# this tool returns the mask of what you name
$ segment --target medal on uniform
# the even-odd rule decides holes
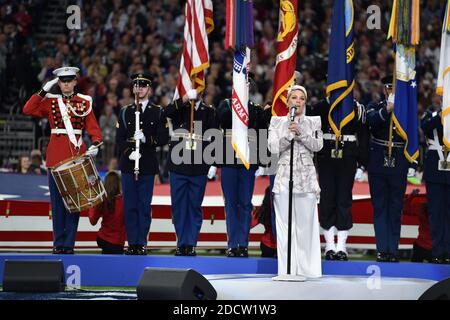
[[[186,149],[189,150],[196,150],[197,146],[197,142],[195,141],[191,138],[190,137],[187,141],[186,139]]]
[[[448,157],[449,151],[447,147],[445,145],[443,148],[443,159],[445,160],[439,160],[438,165],[438,170],[443,171],[450,171],[450,162],[448,161]]]
[[[339,147],[339,141],[340,140],[336,139],[335,144],[335,148],[331,150],[331,158],[338,159],[342,159],[343,155],[343,149]],[[340,141],[341,143],[342,146],[342,141]]]
[[[450,162],[449,162],[445,160],[440,160],[438,163],[438,170],[443,171],[450,171]]]
[[[340,159],[344,158],[343,157],[343,149],[332,149],[331,152],[331,158]]]
[[[384,154],[383,162],[383,166],[385,167],[392,168],[396,167],[396,156],[395,158],[394,154],[388,154],[386,151]]]

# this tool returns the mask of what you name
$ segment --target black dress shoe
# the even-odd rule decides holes
[[[186,248],[184,247],[177,247],[175,251],[175,254],[173,255],[178,256],[186,256]]]
[[[346,252],[342,251],[338,251],[335,256],[335,260],[340,261],[348,261],[348,256]]]
[[[70,247],[64,247],[63,252],[63,254],[74,254],[74,249]]]
[[[63,254],[64,252],[64,248],[62,247],[57,246],[59,247],[54,247],[52,251],[52,254]]]
[[[186,255],[189,256],[196,256],[197,254],[196,255],[195,247],[191,246],[188,246],[186,250]]]
[[[389,255],[387,253],[379,252],[377,254],[376,261],[379,262],[388,262],[389,258]]]
[[[238,255],[238,249],[236,248],[228,248],[226,252],[226,256],[229,257],[237,257]]]
[[[148,250],[144,247],[146,246],[137,246],[135,250],[136,253],[134,254],[139,255],[146,255],[148,254]]]
[[[335,260],[336,258],[336,252],[333,250],[328,250],[325,254],[325,259],[328,260]]]
[[[134,245],[129,245],[127,249],[124,252],[125,255],[136,255],[137,253],[136,254],[136,249]]]
[[[446,264],[450,264],[450,257],[447,257],[443,259],[443,263]]]
[[[238,256],[241,257],[247,258],[248,256],[248,247],[239,247],[238,252]]]
[[[389,254],[389,257],[388,262],[394,263],[398,263],[399,261],[398,257],[394,254]]]

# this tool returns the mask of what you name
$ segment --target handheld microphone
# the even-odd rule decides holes
[[[297,108],[296,106],[292,106],[290,110],[290,114],[289,114],[291,122],[293,122],[294,121]]]

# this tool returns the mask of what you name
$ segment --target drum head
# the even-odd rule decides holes
[[[84,162],[85,160],[85,158],[81,157],[73,159],[72,159],[69,161],[63,163],[54,168],[53,171],[57,172],[65,170],[71,168],[80,164]]]

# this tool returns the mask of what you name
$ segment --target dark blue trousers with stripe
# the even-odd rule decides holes
[[[226,223],[227,227],[228,243],[228,248],[248,247],[250,227],[251,229],[252,212],[253,206],[251,202],[254,188],[255,178],[255,169],[250,169],[248,170],[244,167],[222,167],[221,183],[225,201]]]
[[[57,186],[51,173],[48,174],[49,181],[49,185],[50,197],[52,209],[52,218],[53,234],[54,240],[53,242],[55,247],[60,247],[73,248],[75,244],[76,234],[78,226],[80,214],[78,213],[71,213],[65,208],[64,203]]]
[[[134,174],[130,173],[122,173],[122,188],[124,203],[124,213],[128,244],[143,246],[147,245],[148,235],[150,229],[151,219],[151,203],[153,194],[154,180],[154,175],[140,175],[138,180],[136,182]]]
[[[433,183],[427,182],[426,185],[428,204],[427,203],[428,209],[431,235],[432,239],[432,256],[435,258],[450,258],[450,185],[446,184]]]
[[[207,175],[195,176],[189,176],[170,171],[170,182],[171,200],[173,220],[177,237],[177,247],[196,246],[202,223],[202,211],[201,206],[204,197],[207,180]]]
[[[397,254],[400,238],[401,224],[401,220],[403,205],[403,200],[407,184],[407,179],[405,175],[388,175],[372,173],[369,172],[369,182],[372,204],[374,212],[374,225],[377,251],[385,253]]]

